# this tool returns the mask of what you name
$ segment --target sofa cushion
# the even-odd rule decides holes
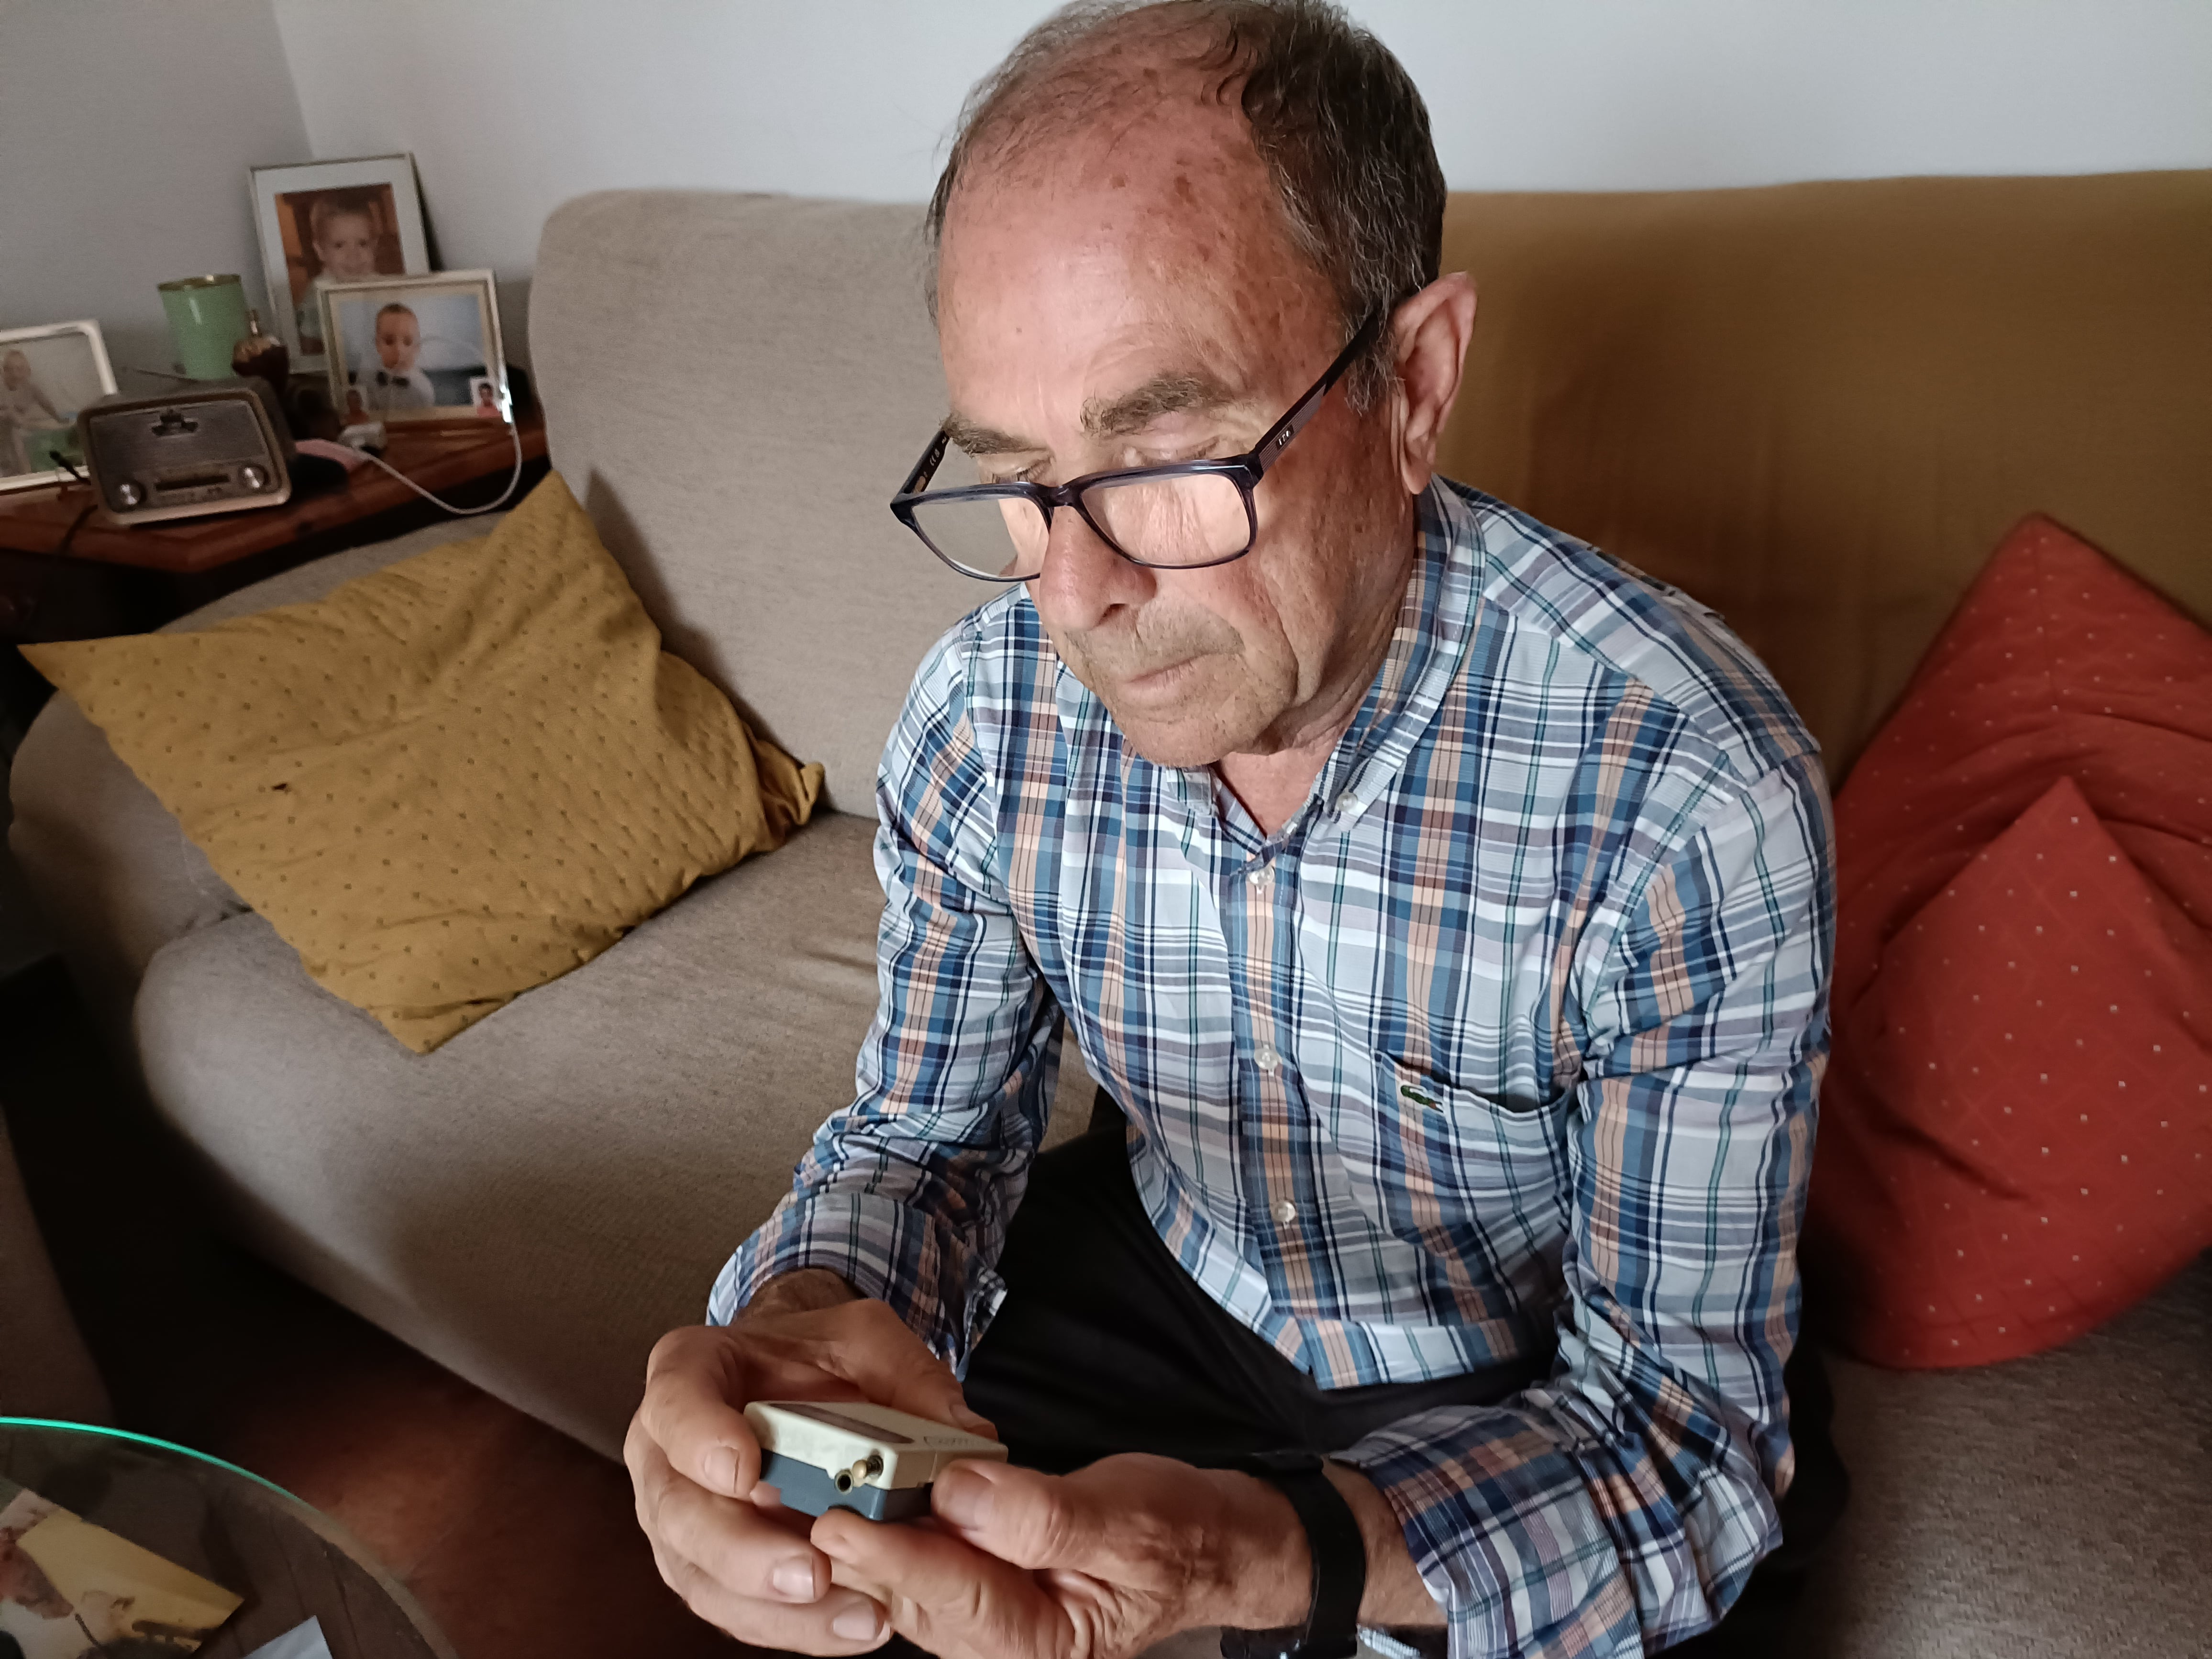
[[[1823,1553],[1800,1617],[1794,1659],[2176,1659],[2208,1651],[2205,1561],[2212,1537],[2212,1396],[2203,1385],[2212,1345],[2212,1258],[2203,1258],[2146,1301],[2073,1344],[2031,1358],[1965,1370],[1897,1372],[1832,1358],[1837,1445],[1852,1476],[1851,1500]]]
[[[1808,1251],[1849,1345],[1863,1358],[1893,1364],[1970,1364],[2034,1351],[2110,1316],[2212,1241],[2212,1071],[2202,1031],[2212,1011],[2212,637],[2057,525],[2031,519],[1995,555],[1836,802],[1839,924],[1832,1003],[1834,1041],[1812,1188]]]
[[[721,1264],[788,1188],[793,1167],[821,1121],[853,1097],[855,1056],[877,1001],[875,931],[883,902],[871,860],[872,822],[823,813],[775,854],[708,880],[593,960],[420,1058],[398,1048],[368,1016],[316,987],[264,920],[249,912],[185,935],[153,957],[137,1004],[135,1035],[150,1099],[189,1147],[226,1231],[473,1382],[616,1456],[652,1343],[673,1326],[698,1322]],[[1091,1085],[1069,1047],[1052,1116],[1054,1141],[1083,1127]]]
[[[690,666],[660,651],[659,635],[558,475],[551,476],[488,538],[447,545],[348,584],[325,599],[183,633],[25,647],[25,654],[94,719],[234,890],[269,919],[320,984],[371,1012],[407,1047],[425,1053],[530,988],[574,969],[704,875],[775,847],[811,811],[821,775],[750,736],[726,699]]]
[[[607,1452],[617,1449],[651,1343],[671,1327],[698,1322],[721,1262],[787,1188],[793,1168],[820,1121],[852,1096],[854,1058],[876,1001],[874,930],[881,903],[869,856],[871,823],[830,815],[801,830],[778,853],[706,881],[599,957],[420,1058],[398,1048],[371,1018],[315,986],[264,920],[249,912],[185,936],[154,957],[136,1006],[136,1036],[150,1097],[207,1172],[228,1228],[259,1252],[472,1381]]]
[[[236,914],[246,908],[152,793],[113,752],[106,738],[67,696],[52,697],[27,734],[8,775],[13,813],[8,848],[36,893],[95,1021],[120,1044],[127,1035],[130,1006],[147,963],[156,951],[178,937]],[[481,536],[500,519],[488,517],[445,521],[402,537],[325,557],[238,591],[161,630],[186,631],[269,608],[318,599],[348,580],[459,538]]]
[[[920,208],[706,192],[621,191],[566,203],[544,226],[532,291],[530,336],[554,465],[572,482],[675,651],[731,693],[755,728],[791,752],[824,763],[829,805],[846,812],[872,813],[874,771],[915,667],[935,637],[996,588],[950,571],[891,516],[887,503],[946,412],[933,330],[923,301]]]
[[[1885,947],[1881,969],[1838,1038],[1848,1065],[1835,1070],[1817,1170],[1820,1226],[1843,1259],[1831,1276],[1845,1285],[1848,1344],[1861,1358],[1899,1367],[1978,1364],[2036,1352],[2078,1335],[2136,1301],[2212,1243],[2212,1064],[2191,1025],[2193,1009],[2212,1010],[2212,941],[2124,855],[2070,778],[2063,778],[1970,863]]]

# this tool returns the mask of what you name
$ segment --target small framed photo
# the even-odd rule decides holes
[[[509,418],[509,398],[492,271],[484,270],[328,286],[320,290],[321,328],[328,346],[327,370],[333,402],[348,422]]]
[[[328,286],[383,276],[426,274],[431,266],[412,157],[404,154],[251,170],[251,191],[271,308],[270,331],[280,334],[291,352],[295,372],[324,368],[327,346],[321,335],[320,292]]]
[[[69,481],[70,475],[60,464],[82,465],[76,439],[75,418],[80,407],[118,389],[98,322],[81,320],[0,331],[0,491]]]

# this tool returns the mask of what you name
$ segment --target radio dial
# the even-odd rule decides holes
[[[267,475],[260,466],[249,464],[241,468],[239,475],[241,483],[249,489],[258,491],[263,489],[267,483]]]
[[[117,506],[128,509],[137,506],[143,501],[143,491],[137,483],[128,479],[117,481],[112,489]]]

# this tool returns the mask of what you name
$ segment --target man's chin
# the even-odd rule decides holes
[[[1242,741],[1256,734],[1243,729],[1243,720],[1248,699],[1236,676],[1222,672],[1219,660],[1206,653],[1161,669],[1109,680],[1078,667],[1077,675],[1104,704],[1130,748],[1155,765],[1170,768],[1205,767],[1238,750]]]
[[[1163,768],[1182,769],[1208,766],[1239,749],[1239,733],[1231,729],[1224,709],[1191,707],[1173,710],[1121,707],[1106,699],[1108,709],[1127,744],[1146,761]]]

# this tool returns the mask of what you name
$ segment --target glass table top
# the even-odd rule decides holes
[[[0,1417],[0,1476],[244,1598],[243,1606],[196,1651],[204,1659],[239,1659],[313,1617],[319,1618],[334,1659],[456,1659],[453,1651],[407,1591],[335,1522],[271,1483],[242,1468],[179,1446],[122,1431],[48,1420]],[[66,1654],[63,1637],[48,1636],[37,1653],[21,1640],[27,1659],[46,1659],[46,1646]],[[103,1650],[88,1639],[77,1652],[95,1656]],[[21,1610],[7,1622],[34,1631]]]

